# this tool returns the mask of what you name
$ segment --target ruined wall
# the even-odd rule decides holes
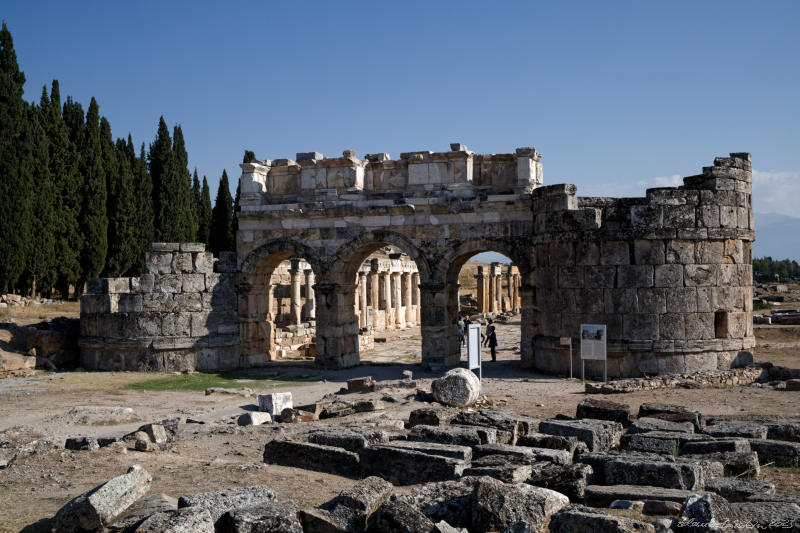
[[[755,344],[752,326],[752,268],[751,245],[754,238],[751,187],[751,166],[749,154],[733,154],[728,158],[716,158],[713,166],[704,168],[701,175],[684,178],[684,187],[649,189],[644,199],[576,198],[574,186],[542,187],[533,193],[536,233],[533,238],[537,319],[533,358],[525,363],[552,373],[568,371],[568,349],[558,345],[560,337],[571,336],[576,346],[580,324],[608,324],[608,371],[610,376],[629,376],[726,369]],[[587,362],[588,372],[600,372],[600,362]],[[579,368],[577,349],[572,368]]]
[[[87,293],[81,297],[81,367],[93,370],[215,370],[252,366],[260,362],[240,357],[234,279],[236,267],[234,254],[224,251],[218,260],[199,243],[154,243],[151,251],[146,256],[147,273],[139,277],[92,279],[87,283]]]

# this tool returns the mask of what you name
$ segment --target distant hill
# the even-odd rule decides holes
[[[756,240],[753,247],[753,258],[769,256],[776,260],[787,258],[800,261],[800,218],[785,215],[770,213],[755,213]]]

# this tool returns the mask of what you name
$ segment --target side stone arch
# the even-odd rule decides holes
[[[275,358],[275,336],[276,330],[272,313],[272,292],[271,275],[282,261],[297,257],[305,259],[310,265],[314,273],[318,275],[322,270],[322,264],[318,252],[300,241],[290,238],[276,238],[265,242],[247,255],[240,263],[236,286],[238,299],[238,317],[241,357],[245,358],[248,366],[258,366]]]

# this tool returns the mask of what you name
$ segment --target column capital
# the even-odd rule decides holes
[[[377,258],[373,258],[370,262],[370,268],[372,273],[379,273],[379,261]]]
[[[295,271],[299,271],[303,270],[301,267],[301,263],[304,261],[300,258],[291,258],[290,261],[290,270],[294,272]]]

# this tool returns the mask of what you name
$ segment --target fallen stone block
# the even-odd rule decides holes
[[[539,432],[566,437],[572,436],[585,443],[590,451],[606,451],[619,446],[622,433],[622,427],[619,423],[610,421],[589,419],[573,420],[558,420],[553,419],[540,422]]]
[[[468,530],[464,528],[456,528],[444,521],[440,521],[434,524],[433,533],[468,533]]]
[[[682,510],[682,502],[663,500],[651,499],[647,499],[643,501],[644,504],[641,513],[649,515],[665,515],[678,516]]]
[[[767,439],[772,440],[782,440],[796,442],[800,442],[800,423],[790,423],[788,422],[784,423],[776,422],[774,423],[769,423],[765,424],[767,427]]]
[[[469,410],[459,412],[451,422],[453,424],[471,426],[478,426],[495,428],[499,432],[509,433],[511,436],[509,443],[514,444],[519,437],[538,431],[540,420],[522,415],[506,410],[485,410],[473,411]]]
[[[425,441],[468,446],[472,446],[496,442],[497,438],[496,429],[473,426],[456,426],[452,425],[444,426],[434,426],[418,425],[413,427],[408,435],[409,440]]]
[[[449,424],[452,419],[460,412],[454,408],[438,408],[428,407],[413,410],[410,414],[408,424],[409,428],[419,425],[442,426]]]
[[[473,458],[473,449],[467,446],[453,445],[420,441],[410,441],[396,440],[383,444],[386,446],[415,451],[431,455],[438,455],[468,462]]]
[[[368,412],[372,412],[386,409],[385,408],[385,404],[380,400],[376,399],[370,399],[368,400],[364,400],[358,401],[353,404],[353,408],[356,413]]]
[[[269,532],[302,533],[303,528],[298,517],[299,509],[292,500],[286,501],[269,501],[250,507],[230,510],[221,516],[216,525],[216,533],[264,533]]]
[[[347,388],[348,392],[354,392],[373,391],[375,382],[371,376],[366,376],[364,377],[349,379],[347,382]]]
[[[794,533],[800,531],[800,507],[797,503],[783,502],[755,502],[753,503],[731,503],[730,507],[736,514],[755,526],[754,529],[759,532],[765,531],[770,533],[789,532]]]
[[[135,529],[135,533],[215,533],[214,521],[211,513],[208,509],[197,507],[190,507],[171,511],[160,512],[152,515],[145,520]]]
[[[587,506],[574,504],[565,507],[551,517],[549,527],[549,533],[584,533],[655,533],[654,527],[648,523],[627,518],[619,517]]]
[[[587,418],[592,419],[606,420],[618,422],[627,428],[631,423],[632,418],[631,413],[630,406],[619,402],[596,398],[586,398],[578,404],[576,411],[576,418],[581,419]]]
[[[108,527],[109,531],[115,532],[120,531],[125,532],[134,531],[145,520],[152,515],[157,513],[169,511],[174,511],[178,509],[178,500],[163,493],[157,493],[142,498],[138,500],[133,504],[112,524]]]
[[[580,441],[575,436],[564,436],[552,435],[541,433],[530,433],[530,434],[519,437],[516,444],[519,446],[526,446],[540,448],[544,448],[565,450],[572,454],[576,451],[576,448]],[[585,446],[583,443],[580,444]]]
[[[212,491],[179,497],[178,503],[179,509],[190,507],[205,509],[211,513],[212,523],[216,523],[221,516],[231,510],[252,507],[277,500],[273,490],[265,485],[257,485],[253,486],[230,488],[216,491]]]
[[[135,440],[134,446],[134,450],[142,452],[154,452],[159,450],[158,446],[153,443],[148,439],[140,439]]]
[[[342,448],[311,443],[286,440],[272,440],[266,444],[264,454],[264,463],[275,464],[331,473],[346,476],[358,476],[360,469],[359,456],[355,453]]]
[[[474,488],[480,478],[476,477],[465,476],[458,480],[428,483],[413,489],[406,493],[398,495],[397,498],[403,500],[419,510],[431,520],[437,522],[442,520],[457,528],[472,528],[472,518],[471,513]]]
[[[393,483],[403,485],[454,479],[461,476],[468,463],[453,458],[427,454],[416,451],[380,445],[362,449],[360,456],[362,470],[365,475],[374,475],[379,476]]]
[[[337,401],[325,407],[319,417],[321,419],[338,418],[355,414],[354,404],[349,402]]]
[[[508,483],[520,483],[529,479],[532,473],[532,465],[521,462],[518,462],[518,458],[511,457],[507,455],[489,455],[473,461],[470,467],[464,470],[464,476],[473,476],[480,477],[487,476]]]
[[[365,530],[369,518],[390,497],[393,489],[393,485],[380,477],[370,476],[358,482],[351,487],[340,492],[338,496],[332,500],[332,506],[342,506],[352,510],[358,515],[360,524]]]
[[[695,427],[695,431],[700,431],[704,425],[703,415],[698,411],[684,406],[654,402],[642,403],[639,409],[638,418],[646,417],[655,418],[676,422],[691,422]]]
[[[734,438],[730,439],[721,439],[691,440],[685,441],[680,444],[679,452],[681,455],[692,454],[708,454],[724,452],[750,452],[751,448],[748,440],[739,438]]]
[[[152,479],[149,473],[139,465],[133,465],[127,473],[116,477],[97,487],[73,499],[58,511],[52,521],[52,526],[54,530],[67,533],[72,532],[101,530],[111,523],[149,490]]]
[[[76,451],[93,450],[99,449],[100,447],[97,439],[93,437],[72,437],[66,439],[64,448],[70,450]]]
[[[240,415],[237,420],[237,424],[240,426],[254,426],[264,424],[268,424],[272,422],[272,416],[268,413],[258,411],[260,412],[250,412]]]
[[[678,526],[681,531],[687,531],[693,533],[712,531],[731,533],[743,530],[735,527],[735,521],[740,517],[724,498],[712,492],[698,494],[692,494],[686,498]],[[753,531],[745,527],[744,531]]]
[[[583,501],[585,489],[592,472],[592,467],[585,464],[574,464],[562,466],[544,462],[532,465],[532,473],[525,483],[554,490],[567,496],[572,501]]]
[[[757,478],[760,473],[760,463],[758,454],[753,451],[749,452],[728,452],[708,453],[700,455],[694,454],[681,455],[679,459],[686,460],[708,460],[717,462],[723,465],[723,476]]]
[[[455,368],[450,370],[441,378],[434,380],[431,385],[434,396],[438,402],[448,406],[459,407],[465,407],[471,405],[479,398],[481,387],[478,377],[471,371],[463,368]]]
[[[717,438],[726,437],[733,437],[757,439],[766,439],[767,435],[767,426],[760,424],[750,422],[730,421],[719,421],[712,425],[706,426],[702,431],[706,434]]]
[[[486,477],[480,478],[474,489],[472,513],[473,528],[478,531],[500,531],[511,527],[520,522],[524,522],[532,531],[538,531],[542,529],[553,514],[569,504],[569,499],[564,495],[554,491],[521,483],[509,484]]]
[[[786,467],[800,466],[800,443],[781,441],[754,439],[749,439],[750,446],[753,451],[757,452],[759,460],[761,464],[773,463],[777,466]]]
[[[282,392],[280,393],[276,393],[262,394],[258,395],[259,410],[263,412],[267,412],[274,418],[280,415],[284,408],[292,408],[292,392]]]
[[[381,531],[403,533],[417,533],[415,532],[427,533],[433,531],[434,527],[434,523],[420,511],[411,505],[399,499],[395,499],[386,502],[381,506],[376,514],[374,530]]]
[[[630,510],[640,512],[643,510],[644,505],[644,501],[632,500],[614,500],[608,507],[612,509]]]
[[[530,463],[537,461],[548,461],[560,465],[566,465],[572,463],[572,456],[567,450],[557,450],[545,448],[540,448],[520,446],[516,446],[505,444],[486,444],[473,447],[473,457],[481,457],[489,455],[506,455]]]
[[[627,485],[588,485],[585,490],[585,504],[595,507],[608,507],[613,500],[656,500],[682,503],[693,491],[689,490],[663,487],[659,486]]]
[[[643,433],[653,431],[664,431],[677,432],[694,433],[695,427],[691,422],[675,422],[667,420],[663,420],[658,418],[643,417],[637,419],[628,429],[628,434],[639,433]]]
[[[664,431],[653,431],[645,433],[624,434],[621,439],[621,446],[627,450],[677,456],[681,445],[687,442],[708,440],[708,436],[697,435],[693,433],[684,433]]]
[[[605,464],[605,483],[609,485],[636,485],[657,486],[693,490],[702,489],[706,476],[706,471],[704,467],[696,462],[682,463],[663,461],[657,461],[618,457]],[[720,472],[723,465],[719,465]]]
[[[154,443],[159,445],[166,444],[169,440],[169,436],[166,430],[163,425],[159,424],[146,424],[138,429],[145,432],[148,436],[150,441]]]
[[[366,447],[374,444],[383,443],[387,443],[399,435],[381,430],[376,430],[361,428],[355,428],[330,426],[317,428],[308,433],[307,438],[311,443],[342,448],[352,452],[357,452]]]
[[[744,479],[740,479],[729,477],[720,477],[706,480],[704,488],[709,491],[714,492],[723,497],[730,502],[745,502],[754,497],[765,497],[775,495],[775,485],[771,483],[756,480]]]

